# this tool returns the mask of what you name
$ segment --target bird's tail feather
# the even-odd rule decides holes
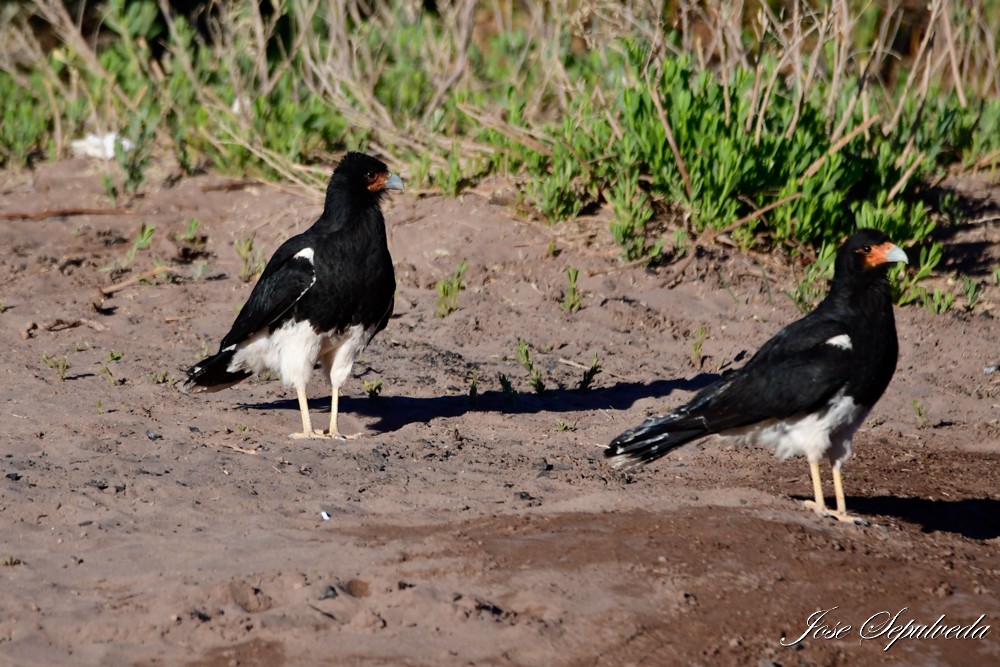
[[[650,463],[682,445],[706,435],[710,432],[708,428],[685,413],[674,412],[665,415],[648,419],[644,423],[617,436],[604,451],[605,457],[613,459],[613,466],[627,469]]]
[[[188,379],[178,384],[178,388],[184,393],[214,392],[230,387],[251,376],[252,372],[243,370],[233,371],[229,367],[235,353],[236,348],[227,348],[214,355],[203,360],[188,370]]]

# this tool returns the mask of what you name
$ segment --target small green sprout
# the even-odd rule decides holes
[[[364,380],[364,390],[369,399],[374,399],[379,397],[382,389],[383,384],[381,379],[374,380]]]
[[[436,303],[435,317],[443,318],[458,309],[457,303],[459,292],[465,287],[462,278],[467,269],[467,263],[463,260],[458,266],[454,273],[438,282],[436,286],[438,294],[438,299]]]
[[[579,270],[569,265],[566,270],[568,278],[568,286],[564,294],[564,298],[560,305],[563,310],[570,313],[576,313],[582,306],[581,294],[577,286],[577,281],[579,274]]]

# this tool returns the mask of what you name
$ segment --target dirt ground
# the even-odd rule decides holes
[[[855,455],[844,468],[849,509],[871,521],[866,527],[821,520],[800,505],[811,493],[807,464],[709,440],[683,448],[646,469],[625,475],[605,462],[600,447],[647,416],[676,406],[800,313],[786,294],[796,273],[779,258],[741,255],[723,243],[704,249],[675,289],[664,285],[665,272],[620,265],[602,220],[553,228],[519,219],[485,189],[454,200],[403,192],[385,205],[398,282],[396,314],[355,366],[341,402],[341,429],[364,433],[353,441],[290,441],[300,422],[294,395],[273,379],[255,379],[215,395],[183,396],[173,386],[185,368],[216,346],[249,292],[233,242],[251,233],[264,254],[311,223],[320,210],[318,198],[271,185],[203,175],[169,185],[161,177],[130,214],[46,215],[0,222],[0,415],[0,665],[757,665],[1000,665],[1000,370],[1000,292],[991,273],[1000,262],[1000,223],[993,219],[1000,190],[986,179],[972,184],[971,218],[942,233],[949,267],[984,283],[978,305],[936,317],[915,306],[897,310],[901,355],[895,379],[855,440]],[[66,161],[0,177],[0,215],[109,206],[96,162]],[[457,312],[435,318],[436,282],[468,262]],[[515,355],[518,337],[526,340],[548,390],[537,396]],[[965,626],[965,639],[907,637],[906,623],[928,625]],[[581,311],[560,309],[569,264],[580,269]],[[309,390],[315,422],[325,424],[329,389],[318,372]],[[156,226],[151,247],[128,256],[141,222]],[[576,388],[596,353],[603,369],[588,392]],[[795,643],[819,609],[827,631]],[[178,241],[193,216],[206,238]],[[134,279],[159,265],[168,267],[143,283]],[[382,395],[368,398],[364,384],[378,381]],[[498,375],[508,376],[514,392],[503,392]]]

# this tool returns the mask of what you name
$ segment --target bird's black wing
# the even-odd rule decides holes
[[[723,377],[720,381],[700,392],[683,410],[687,419],[696,419],[709,432],[719,432],[773,418],[779,419],[816,410],[847,385],[855,362],[853,346],[843,322],[822,316],[805,318],[788,326],[767,342],[744,367]]]
[[[221,342],[220,349],[242,342],[260,330],[275,323],[295,305],[316,281],[316,275],[313,265],[313,254],[303,234],[288,240],[275,252],[238,315],[230,331]]]
[[[762,422],[810,412],[819,408],[846,385],[855,360],[843,323],[820,316],[810,316],[791,324],[766,343],[744,367],[723,376],[720,380],[699,392],[687,404],[664,415],[650,418],[640,425],[617,436],[605,451],[605,456],[615,458],[627,466],[651,462],[676,448],[701,437]]]

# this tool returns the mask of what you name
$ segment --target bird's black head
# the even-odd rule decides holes
[[[388,190],[403,190],[403,184],[399,177],[390,173],[386,164],[374,157],[358,152],[348,152],[336,167],[327,189],[324,216],[335,216],[339,213],[346,213],[377,206],[382,196]]]
[[[907,263],[908,259],[905,253],[890,240],[888,236],[879,230],[865,228],[858,231],[846,240],[837,253],[835,268],[835,279],[851,277],[884,277],[890,267],[897,262]]]

